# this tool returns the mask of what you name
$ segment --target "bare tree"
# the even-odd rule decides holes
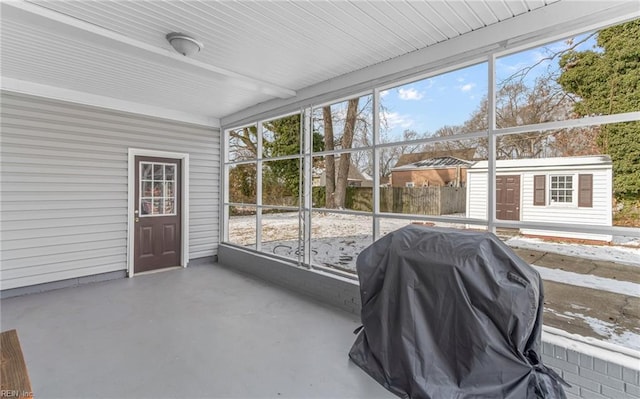
[[[458,140],[446,140],[434,143],[431,145],[434,151],[451,151],[476,148],[478,144],[478,139],[460,139]],[[448,138],[465,133],[474,132],[478,130],[466,130],[467,126],[465,125],[445,125],[437,130],[434,134],[434,137],[439,137]]]
[[[335,185],[336,181],[335,166],[335,160],[334,155],[325,155],[325,175],[326,201],[325,206],[328,208],[335,208]],[[326,151],[332,151],[334,148],[333,119],[330,106],[325,106],[323,109],[324,131],[324,145]]]
[[[346,196],[346,190],[348,183],[349,170],[351,166],[351,153],[342,153],[340,156],[337,173],[335,190],[334,195],[334,205],[338,208],[344,208]],[[358,106],[359,98],[349,99],[348,102],[347,112],[341,139],[341,144],[342,148],[350,148],[352,147],[358,111]]]
[[[527,87],[523,81],[514,81],[510,79],[500,85],[496,98],[496,127],[502,128],[541,123],[571,118],[572,112],[572,101],[557,84],[552,74],[547,74],[536,79],[533,87]],[[496,137],[497,159],[531,158],[549,156],[553,154],[552,144],[557,131],[533,131],[525,133],[500,136]],[[487,115],[488,111],[488,101],[484,98],[479,108],[464,125],[465,131],[479,131],[488,129]],[[487,139],[478,139],[478,152],[482,158],[488,156]]]
[[[231,161],[237,161],[256,158],[257,156],[257,128],[253,126],[243,128],[230,131],[229,153]]]
[[[582,44],[588,41],[598,33],[594,32],[578,40],[574,38],[570,38],[565,41],[566,47],[557,51],[544,46],[541,50],[547,54],[543,57],[540,57],[536,62],[526,67],[520,69],[502,81],[500,85],[507,85],[515,83],[522,83],[534,69],[546,62],[557,62],[563,55],[573,51]]]
[[[420,152],[425,149],[425,144],[408,144],[404,143],[397,146],[383,148],[380,152],[379,163],[380,175],[385,177],[391,175],[391,169],[395,166],[402,155]],[[420,139],[428,136],[425,134],[418,134],[417,132],[410,130],[404,130],[402,137],[402,142]],[[381,136],[381,143],[388,143],[392,141],[385,132]]]
[[[553,140],[551,144],[555,156],[571,156],[594,155],[601,153],[597,143],[597,138],[600,132],[599,126],[589,126],[585,127],[574,128],[567,130],[562,130],[552,133]]]
[[[369,95],[362,105],[360,98],[351,99],[336,106],[322,106],[322,117],[318,115],[316,121],[320,124],[314,128],[320,130],[324,143],[324,151],[331,151],[337,149],[350,149],[357,145],[358,147],[371,145],[372,118],[371,99]],[[371,151],[361,151],[352,153],[345,153],[338,155],[325,155],[324,159],[326,204],[326,208],[343,208],[345,204],[349,173],[349,168],[356,167],[362,172],[370,170],[371,156]]]

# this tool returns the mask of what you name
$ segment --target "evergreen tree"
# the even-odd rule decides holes
[[[603,115],[640,111],[640,20],[635,20],[630,22],[601,30],[598,34],[597,41],[598,49],[583,51],[571,51],[561,57],[560,62],[562,73],[558,80],[564,90],[576,96],[576,102],[574,110],[578,116]],[[614,175],[614,192],[618,198],[638,198],[640,194],[640,122],[603,125],[597,139],[600,150],[612,158]]]
[[[264,123],[265,135],[263,142],[263,158],[301,154],[301,118],[299,114],[293,115]],[[283,189],[283,192],[273,194],[297,197],[299,191],[301,158],[289,159],[264,162],[263,167],[263,192],[267,193],[278,188]],[[323,146],[322,137],[314,132],[313,139],[313,151],[322,151]]]

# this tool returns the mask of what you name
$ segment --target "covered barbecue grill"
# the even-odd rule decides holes
[[[442,399],[465,398],[566,398],[559,377],[539,361],[543,306],[543,288],[539,274],[493,234],[410,225],[385,236],[364,250],[357,259],[357,271],[360,281],[363,326],[349,354],[352,360],[387,389],[401,397]]]

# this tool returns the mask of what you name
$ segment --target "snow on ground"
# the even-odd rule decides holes
[[[585,244],[549,242],[536,238],[516,236],[506,240],[507,245],[518,248],[535,250],[589,259],[615,262],[629,265],[640,266],[640,239],[623,239],[624,245],[589,245]],[[321,240],[329,245],[350,246],[354,247],[350,255],[357,254],[372,242],[372,218],[367,216],[334,214],[314,212],[312,218],[312,241]],[[291,239],[297,236],[299,222],[297,213],[263,214],[263,242],[278,241],[284,239]],[[243,216],[241,217],[232,217],[230,221],[231,241],[241,245],[252,243],[251,237],[255,237],[255,216]],[[395,219],[380,219],[380,230],[383,235],[400,228],[413,222],[411,220]],[[436,222],[435,226],[446,227],[463,227],[459,224]],[[334,240],[350,236],[356,243],[338,242]],[[238,232],[242,231],[250,234],[236,234],[237,239],[233,240],[234,230]],[[319,242],[320,248],[319,253],[325,253],[324,246]],[[328,261],[324,258],[321,263]]]
[[[606,291],[629,296],[640,297],[640,284],[595,276],[593,275],[581,274],[562,270],[543,267],[542,266],[532,265],[540,274],[543,280],[553,281],[561,283]]]
[[[323,213],[314,213],[312,217],[312,226],[311,255],[313,264],[340,269],[344,271],[355,272],[356,259],[358,254],[373,242],[371,218],[366,216]],[[569,244],[545,241],[540,239],[517,236],[505,240],[509,246],[597,260],[609,261],[631,265],[640,266],[640,248],[617,245],[590,245],[573,243]],[[293,239],[297,234],[299,224],[297,213],[282,213],[263,215],[263,241],[261,250],[288,258],[297,258],[302,255],[299,250],[299,243],[297,239]],[[640,284],[554,269],[533,265],[544,279],[589,288],[602,290],[636,297],[640,297]],[[380,219],[381,234],[386,234],[411,223],[411,220],[393,219]],[[246,227],[255,234],[255,217],[250,216],[233,218],[232,230],[241,230]],[[435,223],[439,226],[452,227],[456,225],[449,223]],[[628,239],[625,245],[635,244]],[[237,243],[247,245],[246,241]]]
[[[359,236],[332,237],[313,240],[311,244],[312,260],[313,264],[336,268],[355,273],[357,255],[372,243],[372,236],[361,235]],[[606,291],[629,296],[640,297],[640,284],[585,274],[576,273],[562,270],[532,265],[540,274],[543,280],[553,281],[565,284]],[[261,250],[289,258],[296,258],[300,254],[298,241],[274,241],[263,243]]]
[[[357,255],[373,242],[371,217],[325,213],[314,213],[312,217],[312,233],[311,248],[312,264],[335,268],[349,272],[354,272]],[[608,261],[640,267],[640,240],[625,238],[613,240],[623,245],[604,245],[568,244],[544,241],[540,239],[517,236],[505,240],[509,246],[597,260]],[[300,244],[297,238],[299,222],[298,213],[263,214],[261,251],[289,258],[297,259],[302,255],[299,249]],[[554,269],[533,265],[544,280],[553,281],[632,296],[640,298],[640,284]],[[552,309],[544,309],[562,317],[575,320],[579,319],[589,325],[595,333],[602,336],[602,340],[634,349],[640,350],[640,335],[635,332],[621,329],[614,324],[575,312],[558,313]],[[254,244],[255,239],[255,216],[244,216],[230,218],[230,242],[242,245]],[[411,220],[393,219],[380,219],[380,230],[382,235],[387,234],[411,223]],[[463,224],[442,223],[438,222],[435,226],[463,228]]]

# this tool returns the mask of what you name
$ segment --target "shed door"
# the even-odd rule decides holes
[[[134,273],[142,272],[180,265],[181,235],[181,160],[162,158],[135,156],[135,171],[136,181],[134,219],[135,230],[134,247]]]
[[[520,176],[517,175],[496,176],[496,218],[502,220],[511,220],[520,221]]]

